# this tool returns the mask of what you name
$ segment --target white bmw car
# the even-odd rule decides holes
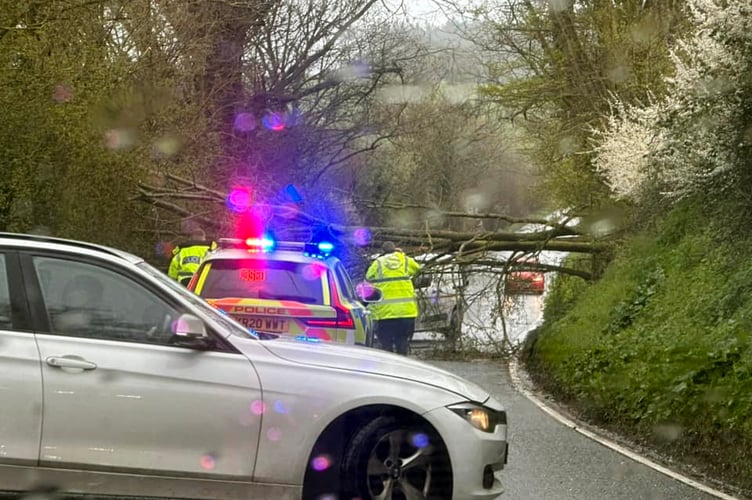
[[[135,256],[98,245],[30,235],[0,234],[0,394],[0,492],[27,492],[51,487],[64,494],[89,494],[97,497],[134,495],[171,498],[450,499],[492,499],[503,493],[499,475],[507,456],[507,425],[504,407],[476,385],[423,363],[365,347],[351,347],[299,339],[265,341]]]

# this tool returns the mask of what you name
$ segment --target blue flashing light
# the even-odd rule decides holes
[[[293,184],[288,184],[284,189],[287,196],[290,200],[296,203],[302,203],[302,197],[296,188]]]
[[[323,259],[329,256],[335,247],[333,243],[327,241],[323,241],[318,243],[305,243],[304,248],[304,254],[307,256],[316,258]]]

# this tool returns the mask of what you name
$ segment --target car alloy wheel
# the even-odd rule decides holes
[[[414,500],[451,498],[451,470],[444,447],[436,435],[425,425],[413,423],[402,424],[392,417],[378,417],[360,430],[353,438],[345,457],[343,470],[346,479],[351,485],[350,492],[358,496],[375,500]]]

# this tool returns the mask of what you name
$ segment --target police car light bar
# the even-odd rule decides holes
[[[271,238],[265,236],[260,238],[248,238],[244,239],[236,238],[220,238],[218,243],[220,248],[229,248],[246,249],[257,252],[269,252],[275,250],[302,251],[305,255],[318,258],[324,258],[329,256],[335,247],[333,243],[326,241],[315,243],[311,242],[307,243],[299,242],[279,241],[275,241]]]
[[[334,246],[331,242],[324,241],[316,243],[305,243],[304,247],[304,251],[305,255],[318,258],[322,258],[328,257],[330,253],[334,250]]]
[[[219,247],[227,249],[227,248],[248,249],[249,251],[262,252],[268,252],[274,249],[275,245],[275,241],[273,239],[266,237],[259,238],[248,238],[244,239],[236,238],[220,238],[218,242]]]

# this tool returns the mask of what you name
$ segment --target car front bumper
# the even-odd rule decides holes
[[[470,499],[489,500],[498,498],[504,491],[500,478],[500,472],[508,460],[507,425],[497,425],[494,432],[485,432],[478,429],[448,408],[439,408],[424,415],[438,431],[447,447],[453,472],[453,499]]]

